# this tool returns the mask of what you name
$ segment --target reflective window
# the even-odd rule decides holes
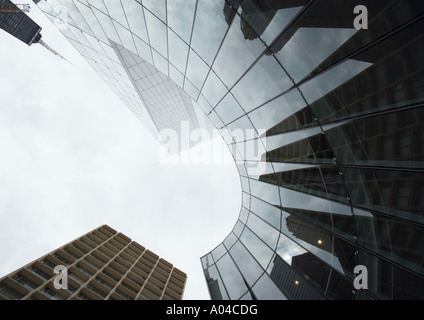
[[[355,219],[358,235],[358,240],[361,245],[387,258],[398,262],[419,273],[424,275],[424,265],[422,259],[422,255],[421,244],[424,243],[424,229],[420,227],[383,216],[377,213],[355,209]],[[388,230],[382,233],[381,230]]]
[[[212,253],[210,253],[206,255],[201,258],[201,262],[204,270],[205,269],[209,267],[209,266],[215,263],[211,254]]]
[[[116,21],[124,27],[128,29],[129,28],[127,20],[124,13],[123,8],[120,2],[113,0],[103,0],[104,3],[107,9],[107,11],[110,17]]]
[[[241,272],[246,280],[249,286],[252,286],[256,282],[259,277],[264,271],[241,243],[238,240],[232,247],[229,252],[231,256],[236,263]]]
[[[297,190],[303,192],[334,199],[344,202],[347,202],[347,192],[342,177],[338,168],[336,167],[329,167],[322,166],[318,167],[315,167],[283,172],[279,172],[271,174],[261,175],[260,180],[269,183]]]
[[[206,99],[209,103],[211,106],[215,107],[217,103],[221,100],[228,91],[228,90],[224,85],[221,80],[217,77],[215,73],[211,71],[209,74],[202,90],[202,93]]]
[[[257,129],[266,129],[266,135],[268,136],[279,133],[283,133],[288,126],[284,124],[279,127],[279,123],[284,122],[287,117],[294,117],[291,115],[305,107],[306,103],[297,89],[293,89],[281,96],[250,112],[248,115]],[[293,120],[287,122],[293,123]]]
[[[129,50],[135,53],[137,52],[137,50],[134,43],[132,35],[129,31],[130,30],[126,29],[119,24],[120,23],[113,22],[116,30],[121,40],[122,45]]]
[[[245,192],[250,193],[249,181],[247,177],[241,176],[240,175],[241,184],[242,188]]]
[[[252,288],[253,291],[257,299],[262,300],[288,300],[276,285],[265,272]]]
[[[209,71],[209,68],[203,60],[191,49],[190,50],[188,60],[186,76],[194,85],[194,86],[200,90],[201,89]]]
[[[321,61],[323,61],[335,51],[353,35],[356,31],[353,27],[352,22],[349,29],[345,28],[317,27],[311,28],[305,27],[303,28],[299,26],[295,33],[287,42],[284,46],[276,55],[277,58],[287,70],[290,75],[296,82],[300,81],[318,66]],[[333,16],[339,16],[346,11],[338,11]],[[271,48],[274,52],[278,49],[276,44]],[[327,11],[322,11],[322,14],[326,13],[328,15]],[[353,12],[353,10],[348,13]]]
[[[420,21],[383,42],[377,44],[373,47],[332,69],[339,70],[339,77],[330,70],[318,76],[316,81],[326,79],[333,83],[327,89],[321,85],[321,97],[316,89],[311,86],[315,80],[306,83],[302,88],[308,101],[321,122],[343,119],[362,114],[366,114],[377,111],[392,109],[423,100],[424,90],[413,90],[416,84],[417,76],[422,73],[423,67],[422,62],[411,62],[417,59],[421,60],[415,54],[410,53],[414,50],[422,51],[423,43],[422,32],[424,25],[424,21]],[[406,66],[414,64],[420,69],[406,71]],[[351,76],[347,77],[340,77],[342,72]],[[351,91],[355,87],[356,96],[352,96]],[[325,76],[333,74],[333,80]],[[393,48],[388,51],[388,47]]]
[[[223,13],[224,1],[206,0],[199,0],[197,4],[197,8],[195,22],[192,37],[191,47],[205,60],[208,65],[211,65],[220,45],[224,38],[228,26],[224,19]]]
[[[239,217],[239,219],[242,223],[246,223],[249,213],[249,210],[243,206],[242,206]]]
[[[61,5],[57,6],[54,6],[54,9],[59,18],[65,20],[66,23],[72,23],[76,27],[80,28],[84,32],[94,36],[94,34],[91,28],[88,24],[85,18],[80,11],[73,1],[66,1],[65,6]]]
[[[90,6],[92,6],[96,8],[104,13],[106,13],[108,12],[104,2],[101,0],[86,0],[89,2]]]
[[[133,0],[121,0],[123,9],[125,12],[125,16],[128,21],[130,30],[141,39],[146,42],[148,42],[148,39],[143,9],[140,4]]]
[[[241,300],[253,300],[253,298],[250,292],[249,291],[245,293],[240,299]]]
[[[68,23],[68,28],[72,34],[76,39],[76,41],[80,42],[83,45],[87,48],[93,49],[91,44],[87,39],[85,35],[87,34],[83,32],[82,31],[82,30],[69,24]],[[110,21],[112,28],[113,26],[112,19],[111,21],[109,18],[109,23]],[[116,39],[120,40],[119,39],[118,36]],[[115,28],[114,31],[116,32]],[[109,45],[109,40],[108,43]]]
[[[283,293],[288,299],[295,300],[321,300],[324,298],[322,294],[320,294],[318,290],[307,280],[299,273],[292,268],[288,266],[286,262],[277,255],[275,255],[272,261],[271,267],[272,267],[268,273],[270,278],[274,281]],[[312,268],[313,264],[306,262],[308,264],[309,264]]]
[[[243,77],[232,90],[232,92],[245,111],[247,112],[265,103],[290,88],[293,84],[274,57],[264,55]]]
[[[108,42],[107,37],[104,33],[103,29],[101,27],[97,22],[97,20],[91,8],[88,7],[78,2],[74,2],[75,5],[81,13],[88,25],[92,31],[94,36],[98,39],[104,42]],[[60,32],[64,32],[67,28],[62,28]]]
[[[281,210],[273,205],[267,203],[255,197],[251,197],[251,205],[250,210],[273,226],[278,230],[280,229]]]
[[[218,261],[227,251],[224,245],[222,243],[216,247],[211,253],[215,261]]]
[[[332,272],[328,284],[327,293],[327,297],[331,299],[345,300],[349,300],[354,299],[353,281],[347,279],[337,272]]]
[[[245,115],[232,122],[227,125],[228,130],[233,134],[234,138],[234,142],[241,141],[243,141],[247,139],[251,139],[255,138],[257,135],[256,129],[252,128],[252,124],[249,118]]]
[[[239,271],[231,258],[227,252],[216,264],[217,267],[228,292],[229,298],[233,300],[238,299],[247,291],[247,287],[244,280],[241,275]]]
[[[244,38],[242,33],[240,30],[240,19],[237,14],[226,36],[213,65],[214,70],[219,76],[225,85],[229,88],[233,86],[236,82],[260,55],[265,49],[264,45],[259,41],[251,41],[247,42]]]
[[[329,231],[332,231],[346,238],[353,240],[354,235],[356,235],[355,225],[351,211],[350,206],[345,206],[344,210],[340,212],[335,212],[331,213],[331,209],[326,209],[330,211],[325,211],[326,205],[323,200],[318,207],[319,200],[316,198],[312,199],[305,196],[303,201],[307,201],[315,203],[315,208],[307,208],[307,205],[303,206],[306,208],[292,208],[285,206],[283,212],[285,217],[287,217],[287,213],[297,216],[316,225]],[[292,196],[296,196],[295,194],[291,194]],[[323,210],[321,212],[317,209]],[[300,197],[298,197],[300,201]]]
[[[168,35],[169,58],[169,62],[173,64],[181,73],[185,72],[187,58],[188,52],[188,47],[176,34],[169,30]]]
[[[234,97],[232,93],[228,93],[224,98],[216,107],[214,110],[220,117],[221,118],[223,123],[226,124],[244,114],[244,111],[238,102]]]
[[[254,0],[244,0],[241,5],[242,29],[244,36],[248,39],[254,39],[259,37],[269,45],[275,38],[286,26],[299,11],[302,5],[306,4],[307,0],[293,1],[289,3],[282,1]]]
[[[266,245],[262,240],[258,238],[258,236],[253,233],[249,228],[245,228],[241,234],[240,239],[242,242],[263,268],[266,269],[273,255],[273,251],[268,247]]]
[[[163,22],[167,22],[166,13],[166,0],[143,0],[141,1],[144,7],[145,7],[151,12],[159,19]]]
[[[252,128],[243,132],[244,137],[242,138],[247,141],[238,142],[236,145],[239,151],[241,158],[236,157],[236,159],[243,159],[252,163],[259,162],[255,169],[257,169],[257,172],[262,172],[262,170],[266,168],[266,163],[261,163],[264,159],[266,150],[262,139],[256,139],[256,133]]]
[[[373,117],[357,119],[340,126],[335,127],[327,131],[326,134],[330,142],[337,157],[339,163],[358,165],[373,165],[393,167],[399,167],[424,168],[424,119],[422,109],[417,109],[411,109]]]
[[[165,75],[168,75],[168,61],[156,51],[154,50],[152,50],[153,58],[154,62],[154,66],[159,70]]]
[[[277,124],[268,130],[267,129],[266,135],[269,136],[290,131],[309,127],[319,125],[310,107],[306,107],[288,117]]]
[[[184,78],[183,74],[174,67],[175,66],[169,65],[169,76],[171,80],[173,80],[181,89],[183,86]]]
[[[228,300],[229,298],[221,278],[219,274],[215,265],[214,265],[204,270],[205,274],[206,280],[211,298],[213,300]]]
[[[105,34],[106,34],[107,38],[117,43],[121,43],[119,37],[113,24],[111,18],[106,15],[98,10],[94,8],[93,7],[93,12],[100,23]]]
[[[421,300],[424,295],[424,281],[422,277],[418,277],[402,268],[362,250],[359,250],[359,264],[367,266],[368,278],[373,280],[368,282],[369,291],[381,299],[398,300]],[[404,289],[408,287],[408,291]]]
[[[254,214],[250,214],[246,225],[260,238],[272,249],[275,249],[279,236],[280,232],[276,229],[272,227]]]
[[[223,242],[225,246],[227,249],[227,250],[231,248],[233,244],[237,241],[237,237],[231,232],[225,239]]]
[[[242,193],[242,205],[247,208],[250,208],[250,201],[251,195],[249,193],[243,192]]]
[[[307,251],[295,242],[286,236],[285,235],[281,235],[278,241],[278,245],[276,251],[276,252],[288,265],[292,266],[292,258],[298,256],[300,256],[306,253]]]
[[[419,172],[384,170],[379,170],[351,168],[343,168],[343,173],[351,198],[353,204],[362,207],[382,212],[397,217],[419,222],[423,222],[422,209],[419,198],[421,191],[424,187],[424,178],[423,174]]]
[[[318,163],[330,163],[334,162],[334,155],[331,147],[328,142],[327,138],[322,133],[302,140],[300,140],[273,150],[266,153],[266,160],[273,162],[283,162],[288,161],[295,162]],[[268,142],[267,147],[268,149]]]
[[[280,205],[280,199],[278,187],[277,187],[273,185],[262,182],[252,179],[250,179],[250,184],[252,195],[265,201],[273,205]]]
[[[243,230],[245,226],[240,220],[238,220],[235,225],[233,229],[233,232],[237,237],[240,236],[240,235]]]
[[[196,0],[174,0],[170,1],[167,1],[167,23],[170,28],[180,37],[187,43],[191,42],[190,41],[191,33],[193,23]]]
[[[341,60],[357,50],[396,28],[409,19],[418,15],[424,11],[424,7],[415,1],[382,2],[367,6],[369,19],[368,29],[364,30],[354,31],[352,22],[355,17],[353,13],[355,1],[332,1],[318,0],[313,3],[289,29],[285,36],[281,36],[271,47],[272,51],[277,54],[278,58],[288,66],[289,72],[293,74],[297,81],[308,75],[313,75]],[[287,61],[287,59],[297,59],[297,57],[303,57],[295,63]],[[295,65],[301,68],[294,69]],[[314,55],[308,55],[311,51]],[[332,37],[327,36],[332,33]]]

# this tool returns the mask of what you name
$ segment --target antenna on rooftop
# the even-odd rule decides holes
[[[36,43],[38,43],[45,48],[63,60],[66,61],[72,65],[74,65],[65,58],[49,46],[42,40],[41,39]]]
[[[35,43],[38,43],[45,48],[63,60],[66,61],[72,65],[73,64],[48,45],[42,40],[41,29],[43,29],[24,13],[29,12],[31,8],[29,4],[15,4],[9,0],[0,0],[0,29],[4,29],[4,30],[25,43],[30,46]]]

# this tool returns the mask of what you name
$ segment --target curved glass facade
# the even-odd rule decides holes
[[[228,238],[201,259],[211,299],[424,299],[424,114],[423,110],[424,92],[424,2],[420,0],[368,1],[312,0],[90,0],[39,1],[39,6],[110,86],[153,132],[160,130],[150,109],[157,110],[159,105],[147,106],[137,78],[131,70],[134,64],[146,66],[174,85],[190,98],[194,109],[199,108],[221,133],[233,155],[240,174],[243,194],[239,218]],[[357,16],[353,9],[358,5],[365,5],[368,15],[368,29],[355,29],[353,23]],[[367,288],[354,288],[355,268],[358,264],[367,267]],[[157,117],[169,117],[171,110],[164,110]]]

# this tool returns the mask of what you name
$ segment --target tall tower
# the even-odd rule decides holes
[[[23,42],[30,46],[35,43],[38,43],[41,38],[41,33],[42,28],[27,15],[17,6],[9,0],[0,0],[0,29],[2,29]]]
[[[42,38],[41,32],[42,28],[27,15],[24,13],[30,10],[29,5],[24,5],[20,7],[8,0],[0,0],[0,29],[2,29],[23,42],[30,46],[33,44],[39,44],[61,59],[68,62],[69,61],[44,42],[41,38]]]

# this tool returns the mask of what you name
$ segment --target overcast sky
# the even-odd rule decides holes
[[[160,145],[44,15],[31,1],[32,10],[29,15],[42,27],[43,40],[70,61],[72,65],[60,59],[39,45],[28,46],[0,29],[0,271],[1,277],[103,224],[107,224],[154,252],[188,274],[184,299],[209,299],[199,257],[210,251],[228,235],[237,220],[241,203],[241,193],[239,176],[235,165],[224,160],[216,164],[163,164],[160,160]],[[222,152],[221,159],[229,159],[228,150],[220,139],[214,139],[211,144],[203,145],[215,153]]]

